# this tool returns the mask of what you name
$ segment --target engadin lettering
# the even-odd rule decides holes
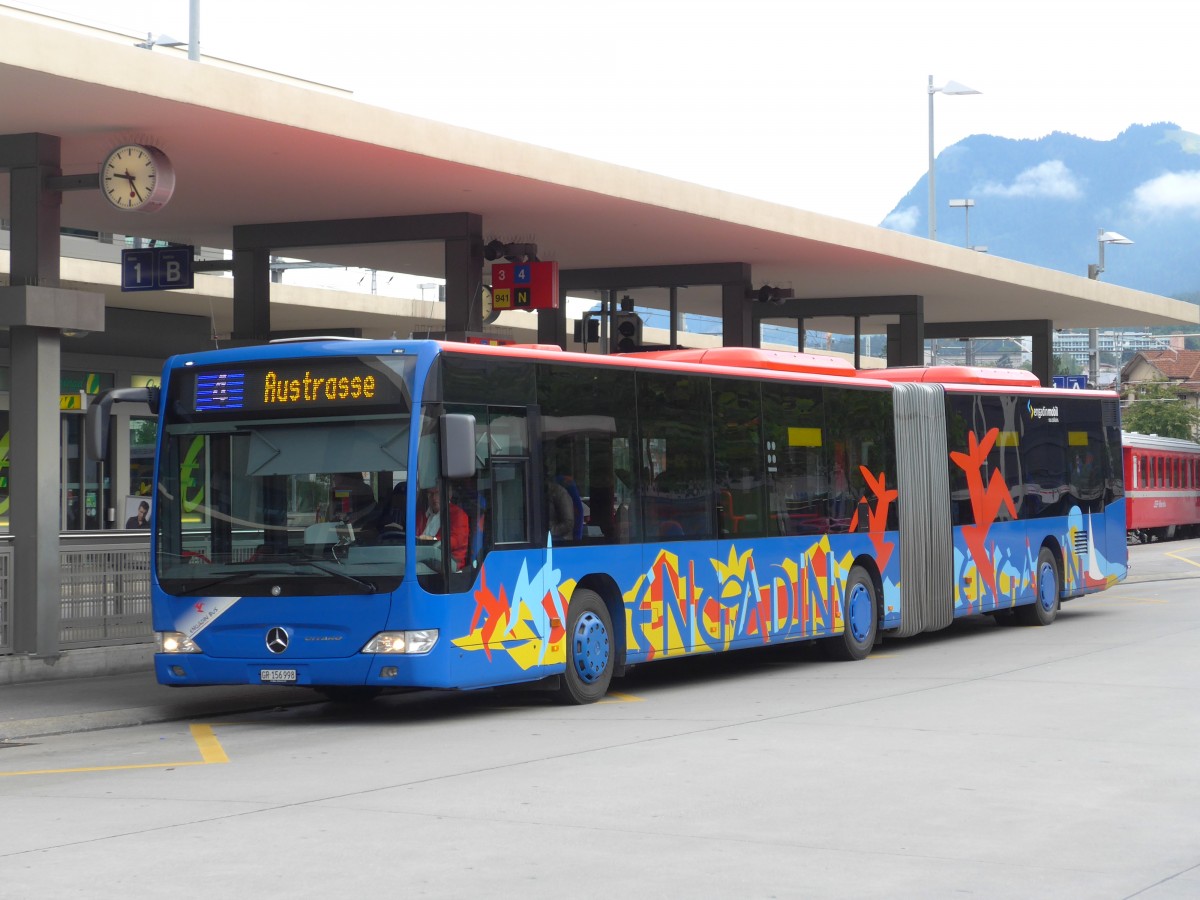
[[[1028,411],[1031,419],[1046,419],[1051,422],[1058,422],[1059,418],[1059,409],[1057,405],[1044,407],[1035,407],[1030,400],[1027,405]]]
[[[315,376],[307,370],[302,378],[281,378],[273,371],[267,371],[263,383],[263,403],[267,405],[299,403],[328,403],[349,400],[372,399],[376,391],[375,376]]]

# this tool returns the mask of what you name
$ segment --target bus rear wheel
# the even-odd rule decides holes
[[[827,658],[844,661],[862,660],[868,656],[875,642],[878,631],[878,603],[874,581],[868,571],[859,565],[851,569],[845,590],[842,614],[844,629],[843,634],[822,641]]]
[[[1035,597],[1033,603],[1017,607],[1015,611],[1018,622],[1023,625],[1038,626],[1049,625],[1055,620],[1059,605],[1059,577],[1055,555],[1044,546],[1039,553],[1037,564],[1035,582]]]
[[[582,589],[574,591],[570,601],[566,633],[567,647],[566,669],[557,695],[562,702],[574,704],[592,703],[600,699],[607,693],[614,669],[615,653],[611,617],[602,599],[593,591]]]

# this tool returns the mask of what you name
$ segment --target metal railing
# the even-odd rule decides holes
[[[13,550],[10,538],[0,543],[0,655],[12,653],[12,576],[12,566]]]
[[[150,557],[149,536],[145,534],[109,534],[80,533],[60,535],[61,599],[59,648],[66,649],[145,642],[152,638],[150,602]],[[0,654],[11,654],[13,650],[13,585],[13,548],[11,535],[0,536]]]

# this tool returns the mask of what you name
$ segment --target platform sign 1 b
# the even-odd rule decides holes
[[[141,249],[126,249],[122,251],[122,274],[121,291],[141,291],[183,289],[194,288],[193,258],[195,249],[191,246],[172,246]]]

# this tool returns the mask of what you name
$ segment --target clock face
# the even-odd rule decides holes
[[[161,208],[169,200],[174,188],[174,173],[166,154],[154,147],[136,144],[128,144],[117,148],[110,153],[102,165],[100,175],[101,191],[109,202],[118,209],[129,211],[154,211]]]
[[[485,285],[482,289],[482,324],[487,325],[492,324],[499,318],[501,311],[494,309],[493,300],[493,294],[492,289]]]

